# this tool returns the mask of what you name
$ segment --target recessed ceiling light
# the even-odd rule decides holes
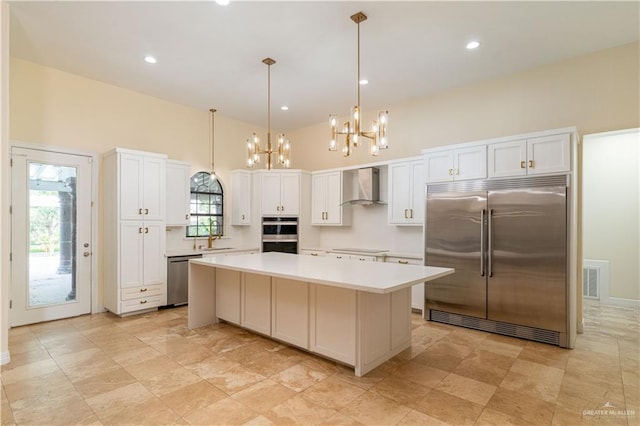
[[[478,48],[480,44],[478,41],[470,41],[466,46],[467,49],[472,50]]]
[[[284,111],[290,110],[289,109],[289,107],[285,105],[282,105],[280,109]]]
[[[229,4],[229,0],[215,0],[215,1],[218,5],[225,6]]]
[[[148,55],[143,59],[148,63],[153,64],[157,63],[157,61],[155,57]]]
[[[360,85],[365,85],[369,83],[370,82],[366,79],[361,79],[359,82]]]

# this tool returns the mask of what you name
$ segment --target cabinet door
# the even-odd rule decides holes
[[[190,206],[190,180],[191,170],[190,165],[179,163],[167,162],[166,167],[166,226],[185,226],[189,224]]]
[[[455,171],[454,176],[454,180],[479,179],[486,178],[486,146],[481,146],[458,150],[454,151],[454,165]]]
[[[144,227],[142,221],[122,221],[119,226],[119,245],[118,249],[119,255],[119,276],[120,288],[134,287],[143,285],[143,237]],[[107,285],[112,286],[118,285],[115,283],[107,283]]]
[[[410,222],[410,208],[412,200],[411,187],[411,182],[412,164],[408,162],[402,162],[404,163],[392,164],[388,168],[390,181],[389,186],[390,190],[389,199],[390,199],[388,211],[390,224],[405,224]]]
[[[356,349],[356,291],[322,285],[311,285],[310,316],[310,350],[317,353],[324,355],[351,365],[355,365]]]
[[[279,278],[272,278],[272,337],[279,339],[305,349],[309,349],[309,284],[303,282]]]
[[[142,190],[143,186],[143,157],[138,155],[126,154],[120,154],[119,161],[118,170],[113,172],[118,173],[119,191],[119,199],[120,219],[125,220],[138,220],[143,219],[143,194]]]
[[[166,160],[162,158],[149,157],[144,159],[143,176],[142,182],[144,217],[145,220],[165,220],[165,214],[166,172]]]
[[[440,151],[438,152],[428,153],[424,155],[425,161],[425,181],[429,183],[434,182],[450,181],[453,180],[453,167],[454,169],[453,155],[453,151]]]
[[[267,172],[261,175],[261,211],[263,216],[275,216],[280,215],[281,199],[280,195],[281,193],[281,175]]]
[[[165,227],[164,222],[154,221],[146,221],[143,225],[143,284],[148,285],[162,283],[166,283],[166,272],[165,243]]]
[[[420,283],[412,286],[411,291],[411,308],[416,309],[422,311],[424,307],[425,300],[424,283]],[[423,265],[423,261],[418,259],[409,258],[387,257],[384,262],[392,263],[396,263],[404,265],[408,264],[417,265]]]
[[[534,138],[527,140],[527,174],[535,174],[565,172],[570,170],[570,134],[557,135]]]
[[[412,197],[410,215],[411,223],[418,225],[422,225],[424,221],[425,190],[424,163],[420,161],[411,163],[411,192],[410,196]]]
[[[281,205],[280,214],[287,216],[298,216],[300,209],[299,205],[300,203],[300,174],[283,174],[281,177]]]
[[[526,140],[517,140],[517,141],[489,144],[487,148],[488,152],[488,177],[503,177],[524,175],[527,173],[526,166]]]
[[[311,216],[312,224],[317,225],[324,225],[327,209],[328,174],[317,174],[312,176],[312,209]]]
[[[231,176],[232,224],[241,226],[250,225],[251,186],[251,173],[244,171],[234,171]]]
[[[326,210],[325,221],[327,224],[338,225],[342,224],[343,219],[342,192],[343,185],[341,172],[334,172],[326,175],[327,181]]]
[[[216,268],[215,282],[216,290],[215,289],[216,297],[215,303],[216,305],[216,317],[235,324],[240,324],[240,292],[241,294],[240,271],[235,271]]]
[[[271,335],[271,276],[245,273],[242,285],[242,291],[241,296],[242,300],[241,319],[241,326],[248,328],[266,335]]]

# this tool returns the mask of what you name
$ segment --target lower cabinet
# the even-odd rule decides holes
[[[215,293],[216,307],[216,313],[217,317],[224,320],[235,324],[240,325],[240,314],[241,272],[223,269],[216,269],[215,277],[216,287]]]
[[[356,356],[356,309],[356,291],[352,290],[326,286],[310,285],[310,350],[314,352],[351,365],[355,364]]]
[[[415,285],[411,287],[411,308],[418,310],[423,311],[424,307],[425,299],[425,283]],[[423,265],[423,261],[420,259],[389,256],[390,257],[386,257],[385,262],[393,263],[406,264]]]
[[[272,331],[271,336],[305,349],[309,349],[309,326],[308,322],[309,314],[309,285],[301,282],[287,279],[277,278],[272,278]]]
[[[266,335],[271,335],[271,277],[264,275],[245,273],[244,280],[241,285],[242,289],[241,294],[241,318],[240,325],[247,328]]]

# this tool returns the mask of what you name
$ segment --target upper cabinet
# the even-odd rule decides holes
[[[235,170],[231,172],[231,224],[237,226],[245,226],[250,225],[251,197],[251,172],[244,170]]]
[[[185,226],[189,225],[190,211],[190,185],[191,167],[189,163],[172,160],[166,160],[166,226]]]
[[[146,220],[165,220],[166,170],[165,171],[166,156],[150,154],[142,154],[132,151],[117,151],[119,205],[120,219],[125,220],[141,219]]]
[[[389,205],[388,209],[389,219],[389,224],[400,225],[422,225],[424,221],[424,186],[425,182],[424,173],[424,164],[422,160],[417,160],[394,163],[389,165]]]
[[[425,164],[425,182],[429,183],[434,182],[439,182],[486,178],[486,145],[480,145],[467,148],[443,150],[426,151],[424,156]]]
[[[286,170],[282,171],[260,171],[260,188],[261,214],[264,216],[298,216],[300,213],[300,196],[301,174],[300,170]]]
[[[350,224],[351,214],[351,210],[342,205],[344,194],[348,191],[346,186],[347,180],[342,171],[329,172],[313,174],[311,179],[312,185],[312,202],[311,221],[312,225],[326,225],[337,226]]]
[[[570,171],[570,133],[565,133],[556,135],[535,137],[506,142],[487,144],[488,154],[488,177],[503,177],[565,172]]]

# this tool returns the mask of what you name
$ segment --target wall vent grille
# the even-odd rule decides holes
[[[434,310],[430,310],[429,316],[432,321],[465,327],[524,339],[536,341],[553,345],[560,346],[560,333],[555,331],[541,329],[525,326],[477,318]]]
[[[596,266],[585,266],[583,269],[583,296],[586,298],[600,300],[600,283],[601,285],[600,276],[601,272],[600,267]]]

